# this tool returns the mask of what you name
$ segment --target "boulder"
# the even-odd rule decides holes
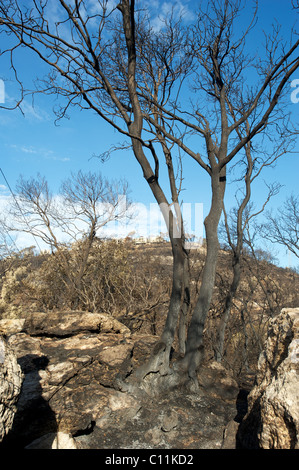
[[[127,327],[111,316],[100,313],[93,313],[78,311],[70,311],[68,312],[57,312],[45,313],[37,312],[27,315],[22,330],[23,331],[30,335],[39,336],[50,336],[63,337],[73,335],[82,332],[92,332],[101,333],[112,332],[126,335],[130,335],[130,331]]]
[[[0,335],[11,336],[9,335],[15,334],[22,331],[24,326],[25,320],[26,319],[4,319],[0,320]]]
[[[14,425],[14,432],[10,434],[11,444],[17,439],[20,446],[25,446],[45,435],[59,432],[74,435],[86,432],[93,427],[95,421],[105,414],[111,396],[120,393],[113,389],[115,376],[123,370],[124,376],[130,369],[130,359],[133,343],[120,334],[102,334],[82,333],[69,337],[32,337],[23,332],[9,337],[9,346],[14,349],[17,356],[25,377],[18,405],[18,411]]]
[[[70,434],[63,433],[61,432],[56,433],[50,433],[37,439],[24,448],[29,449],[66,449],[68,450],[73,449],[77,449],[76,443]]]
[[[238,430],[239,425],[237,421],[233,420],[231,420],[227,425],[224,430],[223,436],[223,440],[222,444],[221,449],[235,449],[236,447],[236,438]]]
[[[258,366],[258,372],[255,385],[248,397],[248,412],[239,428],[237,437],[238,447],[244,448],[283,449],[299,449],[299,389],[298,384],[299,362],[299,308],[293,309],[283,309],[279,315],[270,321],[267,338],[264,349],[260,356]]]
[[[159,337],[148,335],[132,335],[126,327],[116,320],[102,314],[91,314],[82,312],[28,314],[23,324],[14,325],[6,323],[7,343],[14,352],[24,375],[13,426],[5,440],[5,448],[12,449],[22,448],[41,449],[66,448],[89,449],[126,448],[221,448],[224,427],[235,415],[236,384],[224,368],[215,363],[207,364],[200,375],[201,387],[197,394],[188,393],[179,387],[154,399],[143,391],[137,396],[119,389],[119,379],[125,379],[150,356]]]
[[[0,320],[0,334],[7,336],[22,332],[24,332],[32,336],[65,337],[84,332],[104,333],[109,332],[119,333],[128,336],[131,334],[130,330],[124,325],[116,319],[103,313],[94,313],[78,311],[70,311],[68,312],[49,312],[51,313],[37,312],[29,313],[26,318],[18,319],[6,319]]]
[[[0,336],[0,443],[10,430],[11,430],[16,412],[17,408],[16,406],[21,389],[23,379],[23,375],[20,366],[18,365],[16,357],[12,349],[4,338]]]

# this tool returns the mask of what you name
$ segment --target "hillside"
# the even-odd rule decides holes
[[[101,241],[97,239],[87,264],[81,284],[82,297],[76,298],[68,280],[73,278],[65,271],[69,269],[74,278],[80,267],[80,244],[66,249],[63,255],[67,260],[68,265],[62,260],[62,255],[46,253],[36,255],[32,249],[28,249],[17,255],[2,259],[0,264],[1,280],[0,318],[23,318],[31,312],[41,312],[77,310],[100,312],[111,315],[128,327],[133,334],[141,334],[160,335],[166,318],[171,286],[172,264],[172,256],[170,244],[166,242],[137,244],[130,240],[116,242],[115,240]],[[299,276],[294,271],[280,268],[264,260],[259,260],[251,255],[243,258],[241,282],[234,301],[228,325],[226,329],[223,365],[231,371],[236,379],[242,383],[255,371],[258,357],[263,347],[269,319],[277,315],[285,307],[294,307],[299,304],[298,288],[299,284]],[[216,284],[205,333],[206,359],[215,357],[215,345],[217,330],[224,307],[225,298],[232,278],[231,256],[228,251],[221,250],[219,256]],[[198,279],[190,284],[190,309],[194,305],[200,282],[200,275],[204,262],[205,246],[190,250],[190,263],[191,279]]]
[[[247,256],[242,262],[242,278],[226,329],[222,364],[215,361],[215,346],[226,294],[231,280],[231,254],[221,250],[213,300],[205,331],[205,354],[197,377],[199,388],[193,390],[183,381],[170,386],[159,374],[152,373],[143,379],[142,386],[134,387],[134,371],[146,362],[156,345],[166,318],[171,285],[172,259],[170,246],[166,243],[136,244],[131,241],[112,241],[95,243],[80,284],[80,298],[74,290],[71,281],[76,278],[83,251],[80,245],[72,246],[58,254],[44,253],[36,256],[31,249],[1,261],[1,292],[0,349],[2,360],[0,364],[0,387],[2,391],[2,406],[5,417],[1,449],[22,448],[135,449],[214,449],[258,446],[256,407],[253,400],[260,393],[267,395],[263,388],[252,388],[256,376],[263,385],[263,371],[258,371],[258,359],[267,343],[273,363],[267,373],[269,385],[274,387],[277,376],[273,367],[280,367],[280,381],[288,377],[291,401],[296,399],[297,387],[293,382],[294,350],[286,360],[286,353],[290,340],[296,346],[297,324],[283,307],[298,306],[298,275],[294,272],[279,268],[265,261]],[[285,418],[283,397],[279,396],[280,403],[275,413],[280,413],[279,423],[270,416],[265,402],[264,420],[270,430],[262,445],[270,446],[279,424],[281,432],[277,445],[294,446],[297,430],[288,439],[285,432],[289,425]],[[205,248],[190,251],[190,271],[200,273],[204,262]],[[194,303],[201,280],[199,275],[197,281],[191,284],[191,308]],[[172,365],[179,356],[177,338],[171,356]],[[296,411],[294,407],[288,411],[295,420]],[[8,388],[5,379],[18,369],[11,377]],[[298,311],[294,309],[295,320]]]

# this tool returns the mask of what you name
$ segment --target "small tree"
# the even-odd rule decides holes
[[[290,139],[287,141],[283,140],[281,136],[276,140],[275,135],[276,145],[274,151],[269,153],[265,148],[264,151],[260,145],[257,150],[252,146],[250,141],[245,145],[244,152],[244,160],[239,162],[245,168],[243,178],[244,186],[241,190],[242,195],[239,201],[236,193],[237,207],[228,214],[223,206],[225,238],[232,253],[232,265],[233,277],[225,298],[223,311],[221,315],[218,330],[217,340],[215,346],[215,357],[220,363],[223,357],[224,347],[225,331],[228,323],[233,302],[241,280],[241,272],[243,260],[244,248],[244,244],[249,243],[247,239],[247,234],[250,233],[252,223],[265,209],[271,198],[277,194],[282,186],[278,183],[268,184],[268,193],[266,199],[259,209],[254,210],[252,200],[252,188],[255,181],[265,168],[274,166],[279,158],[280,158],[293,148],[294,142]],[[242,137],[239,128],[237,131],[241,140]],[[246,132],[249,133],[249,127],[247,122]]]
[[[7,271],[11,268],[14,263],[14,258],[10,255],[13,255],[17,248],[14,243],[14,241],[7,232],[6,228],[0,220],[0,281]]]
[[[280,105],[289,79],[299,66],[298,52],[299,40],[286,44],[279,36],[279,28],[275,27],[265,39],[265,48],[260,58],[246,50],[247,38],[256,22],[256,8],[251,16],[244,31],[237,34],[234,28],[244,4],[241,0],[210,1],[206,10],[200,10],[192,25],[187,25],[173,14],[166,18],[160,30],[153,30],[150,14],[143,9],[136,9],[134,0],[121,0],[114,9],[109,9],[109,1],[98,2],[96,10],[91,10],[87,3],[79,0],[57,2],[59,18],[54,22],[49,14],[47,1],[36,1],[31,9],[22,8],[18,1],[6,0],[0,4],[0,25],[17,41],[15,48],[24,46],[34,52],[52,70],[46,80],[40,82],[40,91],[58,94],[66,100],[58,111],[59,118],[64,116],[72,105],[90,109],[129,139],[134,156],[139,164],[144,177],[161,209],[167,225],[172,246],[173,262],[172,292],[165,327],[152,359],[137,371],[134,377],[139,382],[152,372],[173,381],[175,369],[178,376],[185,375],[197,384],[196,372],[201,362],[203,347],[203,333],[214,289],[219,246],[218,229],[226,188],[227,167],[240,158],[240,153],[250,141],[258,142],[258,136],[266,136],[279,132],[286,137],[291,134],[287,127],[287,117],[284,107]],[[176,177],[173,156],[182,152],[198,164],[199,184],[202,171],[206,172],[211,182],[211,206],[205,224],[207,253],[198,296],[188,329],[184,357],[177,368],[170,368],[170,353],[176,330],[183,300],[188,303],[186,275],[188,253],[185,248],[182,219],[178,202],[180,186]],[[162,185],[160,170],[163,161],[166,166],[168,177],[167,186]],[[193,93],[188,101],[185,93]],[[254,77],[247,72],[255,70]]]
[[[22,177],[19,179],[7,219],[11,222],[7,230],[28,233],[44,242],[56,256],[57,266],[63,274],[62,278],[72,298],[71,308],[79,308],[82,298],[82,282],[85,274],[94,240],[100,229],[112,221],[125,219],[129,204],[127,183],[123,181],[110,182],[99,174],[79,171],[76,175],[72,176],[62,183],[59,195],[53,196],[45,178],[40,176],[26,180]],[[80,253],[75,257],[69,257],[68,247],[72,244],[80,241]],[[124,204],[124,197],[128,204]]]
[[[75,307],[83,311],[96,312],[104,312],[111,315],[120,315],[123,305],[127,303],[129,295],[130,278],[132,274],[130,266],[127,262],[128,250],[123,242],[107,240],[100,240],[96,238],[89,250],[88,258],[86,260],[86,249],[84,240],[80,240],[62,251],[68,262],[67,269],[64,269],[64,263],[61,259],[62,255],[60,249],[51,255],[47,255],[41,266],[27,275],[26,284],[28,292],[42,310],[74,309],[74,297],[76,301]],[[84,270],[80,280],[80,286],[76,288],[75,297],[72,285],[66,282],[68,278],[78,278],[78,272],[82,267],[84,261]]]
[[[271,242],[272,243],[277,243],[285,247],[299,259],[299,198],[294,195],[290,195],[286,200],[283,206],[277,210],[276,214],[269,210],[266,215],[267,222],[260,226],[262,237]]]

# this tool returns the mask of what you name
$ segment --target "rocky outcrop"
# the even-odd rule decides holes
[[[260,356],[255,386],[248,397],[248,412],[239,426],[244,413],[240,413],[240,402],[244,401],[238,392],[237,385],[225,368],[215,362],[203,363],[199,376],[200,390],[192,393],[178,387],[162,395],[154,397],[143,394],[143,398],[118,390],[119,377],[124,379],[149,357],[157,340],[156,336],[131,334],[129,329],[118,321],[104,314],[80,312],[36,313],[27,315],[26,320],[0,320],[0,332],[6,336],[0,339],[0,436],[2,448],[60,449],[163,448],[176,449],[233,448],[237,447],[246,448],[277,448],[284,449],[299,448],[299,398],[298,381],[299,359],[299,309],[285,309],[277,317],[271,320],[264,351]]]
[[[107,448],[221,448],[225,425],[236,416],[237,385],[224,368],[214,363],[203,366],[200,382],[202,386],[196,395],[178,389],[157,398],[144,395],[142,399],[118,389],[118,378],[126,379],[135,368],[149,357],[158,338],[150,335],[132,335],[126,327],[116,320],[103,314],[76,312],[50,314],[35,313],[27,316],[26,320],[11,324],[0,324],[0,328],[9,335],[8,342],[15,353],[24,375],[24,380],[12,429],[2,444],[4,448],[73,448],[94,449]]]
[[[281,313],[270,321],[267,339],[264,351],[260,354],[256,384],[249,395],[248,400],[249,407],[248,412],[239,428],[237,438],[239,448],[286,449],[299,449],[299,389],[298,384],[299,362],[299,308],[293,309],[283,309]]]
[[[50,313],[37,312],[27,315],[25,319],[0,320],[0,334],[11,335],[19,332],[23,332],[33,336],[62,337],[72,336],[79,332],[110,333],[112,332],[126,335],[130,335],[130,330],[124,325],[113,317],[100,313],[93,313],[77,311],[70,311],[68,312],[56,312]]]
[[[21,389],[23,377],[20,366],[17,364],[17,360],[13,351],[4,338],[0,336],[0,443],[8,432],[9,432],[12,427],[15,414],[17,409],[16,405]]]

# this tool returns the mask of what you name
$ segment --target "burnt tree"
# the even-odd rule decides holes
[[[280,39],[279,27],[274,27],[265,38],[265,46],[256,57],[247,45],[250,35],[257,26],[257,2],[253,2],[254,9],[246,8],[241,0],[211,1],[205,11],[200,9],[192,23],[177,15],[174,9],[160,21],[159,28],[153,26],[153,11],[147,11],[135,0],[122,0],[112,9],[109,1],[100,1],[92,11],[83,0],[58,0],[57,5],[57,19],[53,20],[47,1],[36,0],[30,9],[26,9],[17,1],[5,0],[0,4],[0,26],[13,43],[8,49],[14,62],[14,52],[20,47],[28,48],[50,67],[50,75],[39,82],[39,92],[61,94],[62,102],[58,117],[64,117],[73,105],[93,111],[129,140],[133,154],[139,164],[145,179],[162,211],[169,232],[173,256],[173,278],[171,298],[164,331],[150,361],[130,376],[140,384],[152,371],[166,383],[176,383],[182,376],[195,385],[203,351],[203,332],[213,293],[219,246],[218,227],[223,208],[228,166],[239,159],[243,149],[265,133],[277,132],[282,127],[287,134],[285,108],[281,105],[289,79],[299,66],[298,51],[299,42],[291,39],[290,44]],[[177,364],[170,364],[170,353],[181,312],[188,308],[188,253],[186,249],[182,216],[180,212],[180,180],[175,177],[174,156],[182,154],[198,164],[198,182],[205,171],[211,180],[211,207],[204,222],[206,235],[207,251],[200,289],[187,331],[183,357]],[[163,186],[160,171],[162,165],[167,165],[168,184]],[[242,14],[247,25],[243,31],[233,29]],[[250,77],[249,69],[256,71]]]

